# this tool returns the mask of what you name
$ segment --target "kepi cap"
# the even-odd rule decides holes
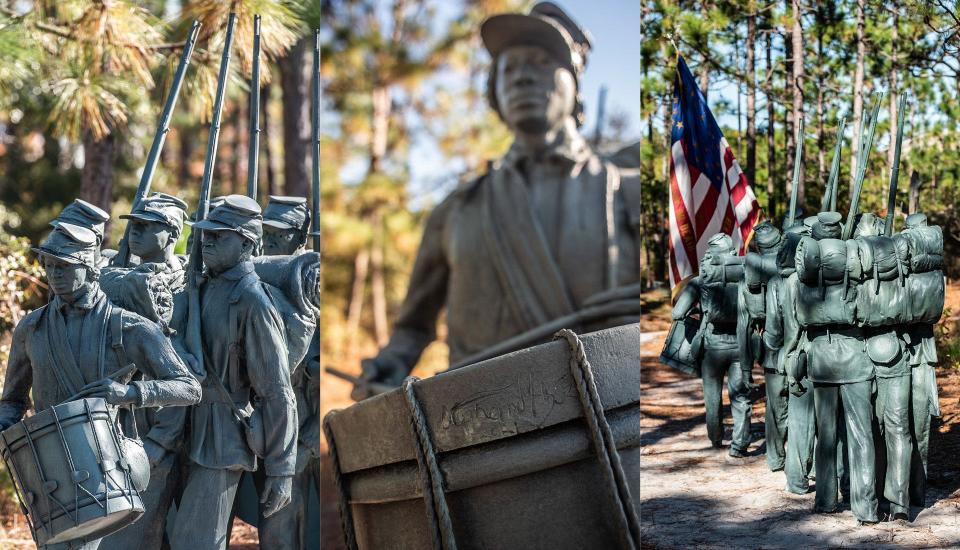
[[[194,229],[209,231],[234,231],[254,242],[259,242],[262,237],[262,220],[261,209],[255,200],[243,195],[230,195],[225,197],[223,203],[212,210],[206,219],[194,224]]]
[[[181,229],[185,218],[186,202],[177,197],[163,193],[155,193],[142,199],[132,213],[119,216],[123,219],[133,219],[145,221],[159,222],[176,229]]]
[[[483,43],[493,59],[505,50],[513,46],[530,45],[541,47],[570,69],[578,77],[583,73],[592,44],[592,38],[589,33],[574,22],[565,11],[552,2],[539,2],[532,7],[529,14],[507,13],[491,16],[482,23],[480,31]]]
[[[68,223],[77,226],[86,228],[94,232],[97,238],[98,245],[103,240],[104,226],[110,217],[107,212],[93,204],[78,198],[66,206],[56,218],[50,222],[51,226],[56,227],[62,223]]]
[[[39,255],[53,257],[75,265],[84,265],[92,268],[96,266],[96,255],[98,248],[98,237],[94,231],[85,227],[61,221],[54,228],[43,242],[37,247],[30,249]]]
[[[781,242],[781,232],[769,222],[765,221],[757,225],[753,228],[754,234],[753,238],[756,243],[758,248],[763,251],[768,251],[777,247]]]
[[[310,218],[310,214],[305,197],[270,196],[268,204],[263,213],[263,225],[281,229],[295,229],[305,232]]]

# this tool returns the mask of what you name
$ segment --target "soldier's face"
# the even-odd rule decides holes
[[[142,258],[148,258],[163,254],[167,246],[175,244],[172,228],[163,223],[130,219],[131,225],[129,239],[129,245],[132,253]]]
[[[573,113],[576,100],[576,83],[573,75],[545,50],[535,46],[514,46],[504,51],[498,56],[495,93],[500,111],[507,125],[512,129],[528,133],[546,132],[557,127]]]
[[[290,255],[295,253],[299,247],[301,242],[301,233],[296,229],[282,229],[264,225],[263,228],[263,255]]]
[[[45,256],[43,263],[48,283],[52,291],[59,296],[67,296],[73,294],[87,283],[88,268],[82,265],[74,264],[53,257]]]
[[[238,264],[244,256],[244,252],[252,246],[246,238],[233,231],[208,231],[202,232],[202,255],[204,263],[212,272],[219,273],[227,270]]]

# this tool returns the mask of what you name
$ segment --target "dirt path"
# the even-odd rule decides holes
[[[752,420],[757,439],[746,459],[729,458],[726,449],[714,450],[707,439],[700,381],[662,364],[657,359],[667,333],[660,331],[647,336],[641,352],[642,363],[641,396],[642,463],[641,516],[643,547],[658,550],[689,548],[747,549],[852,548],[960,548],[960,405],[960,372],[938,372],[944,417],[935,423],[931,437],[930,478],[925,509],[914,508],[911,522],[900,521],[860,527],[848,508],[831,515],[811,513],[814,494],[796,495],[784,491],[784,473],[768,471],[763,453],[763,402],[754,404]],[[730,429],[729,402],[724,391],[724,400],[727,413],[725,444],[729,444]]]

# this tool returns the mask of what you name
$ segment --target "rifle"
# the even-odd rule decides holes
[[[151,181],[156,169],[156,164],[168,133],[173,110],[176,104],[183,82],[186,70],[195,47],[201,25],[199,21],[194,20],[187,38],[169,91],[141,177],[132,205],[131,212],[137,208],[141,200],[149,194]],[[112,264],[121,267],[127,267],[129,263],[130,252],[128,243],[130,226],[128,222],[123,236],[118,246],[118,253]]]
[[[878,92],[876,102],[871,112],[869,132],[867,138],[862,144],[863,146],[860,153],[854,185],[854,190],[848,215],[843,231],[842,239],[846,240],[849,239],[853,230],[853,222],[855,217],[858,212],[858,206],[869,153],[872,148],[879,111],[883,96],[883,92]]]
[[[902,93],[900,98],[897,122],[897,131],[895,144],[893,165],[892,166],[889,186],[887,208],[887,214],[884,227],[886,236],[891,237],[893,232],[894,214],[899,171],[902,138],[904,123],[904,114],[906,103],[906,93]]]
[[[841,158],[841,153],[843,142],[843,135],[846,123],[846,117],[842,117],[840,123],[837,134],[837,140],[832,161],[830,174],[821,203],[821,211],[835,211],[836,205],[838,181]]]
[[[313,139],[312,150],[312,175],[313,181],[312,214],[313,251],[320,252],[320,135],[320,120],[321,100],[320,77],[320,32],[318,28],[315,32],[315,39],[313,69],[313,99],[312,122]]]
[[[253,64],[251,80],[250,107],[250,119],[249,123],[250,131],[250,138],[248,156],[247,196],[257,201],[258,165],[260,131],[259,124],[260,94],[260,61],[261,15],[254,15],[253,26]]]
[[[203,175],[195,222],[198,223],[206,218],[208,213],[212,179],[220,128],[220,124],[230,59],[230,55],[236,18],[236,14],[231,12],[229,16],[227,30],[218,77],[213,114],[209,134]],[[193,240],[187,268],[188,284],[188,323],[185,343],[188,351],[197,359],[197,377],[202,381],[206,375],[204,365],[201,332],[199,285],[203,267],[201,235],[196,235]]]
[[[804,142],[803,134],[804,130],[804,120],[801,116],[798,126],[796,142],[797,140],[792,183],[790,206],[787,220],[786,228],[792,227],[795,221],[796,207],[798,192],[800,172],[800,166],[802,161]]]

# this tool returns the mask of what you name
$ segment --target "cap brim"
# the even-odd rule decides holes
[[[481,27],[481,37],[485,46],[492,58],[496,59],[500,53],[513,46],[527,45],[538,46],[543,48],[569,67],[573,68],[573,61],[571,49],[566,39],[558,28],[538,17],[523,14],[510,13],[493,16],[484,21]]]
[[[75,265],[85,265],[84,262],[72,257],[60,255],[48,250],[36,247],[32,247],[30,250],[39,256],[45,256],[55,258],[62,261]]]
[[[149,213],[133,213],[121,215],[118,217],[121,219],[131,219],[150,222],[157,222],[167,224],[167,220],[158,215],[154,215]]]
[[[274,228],[283,229],[296,229],[296,227],[283,221],[270,219],[264,219],[261,223],[265,226],[269,226]]]
[[[218,231],[237,231],[236,228],[226,224],[208,219],[206,219],[193,224],[193,230]]]

